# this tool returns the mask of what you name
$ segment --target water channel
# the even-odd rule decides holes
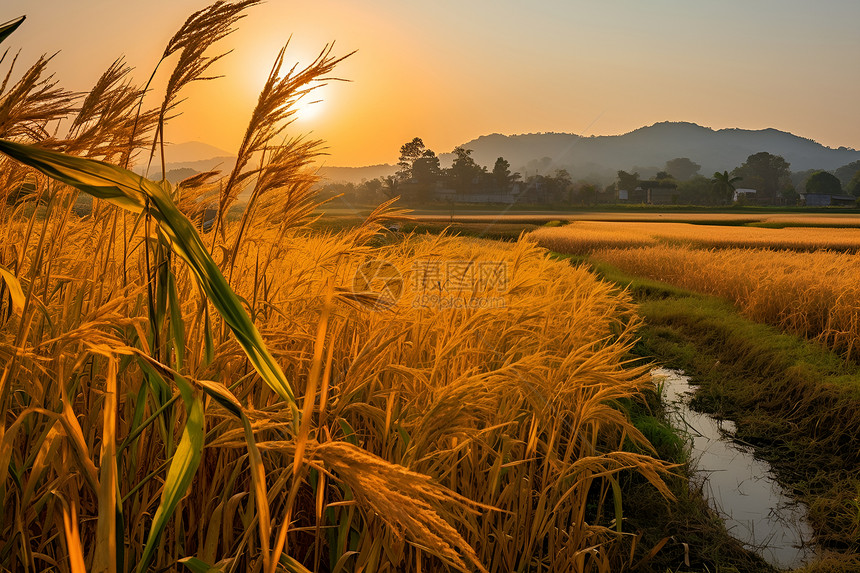
[[[696,477],[704,478],[704,492],[711,506],[723,517],[730,534],[778,568],[787,569],[799,567],[814,558],[814,548],[811,543],[812,532],[805,518],[805,508],[789,497],[773,477],[769,464],[753,456],[752,448],[740,444],[732,440],[735,430],[734,422],[717,420],[706,414],[693,411],[689,406],[691,391],[688,377],[681,371],[662,368],[652,370],[652,377],[663,386],[662,394],[671,423],[686,434],[692,449],[692,462]]]

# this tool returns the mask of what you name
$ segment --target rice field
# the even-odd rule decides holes
[[[775,228],[729,225],[706,225],[666,222],[630,222],[576,221],[562,227],[539,228],[528,235],[541,245],[555,251],[576,254],[586,254],[602,248],[621,248],[655,246],[686,246],[694,249],[757,248],[763,249],[804,251],[829,250],[853,253],[860,250],[860,229],[831,227],[805,227],[791,226],[783,228]],[[807,221],[795,217],[795,221]]]
[[[608,263],[633,274],[663,281],[688,289],[715,295],[730,300],[750,319],[780,327],[786,331],[820,342],[846,358],[856,360],[860,355],[860,286],[857,280],[860,275],[860,262],[857,255],[831,252],[778,252],[756,249],[693,249],[682,247],[654,246],[629,249],[600,249],[593,253],[594,259]]]
[[[822,343],[848,359],[860,357],[860,290],[857,283],[860,267],[856,252],[860,242],[860,229],[806,227],[768,228],[738,226],[718,226],[645,222],[628,223],[592,222],[575,222],[563,227],[537,229],[527,235],[543,247],[559,252],[590,256],[594,260],[606,262],[636,276],[652,278],[692,290],[722,297],[732,302],[750,319],[779,327],[787,331]]]
[[[57,86],[41,60],[3,93],[0,138],[0,391],[0,569],[14,571],[373,571],[617,571],[650,556],[625,527],[623,484],[633,474],[670,499],[664,479],[671,466],[648,455],[651,447],[617,402],[636,398],[652,383],[644,367],[632,367],[627,357],[639,320],[629,296],[596,279],[587,269],[552,260],[530,241],[511,245],[443,236],[387,241],[381,231],[384,217],[402,215],[384,204],[359,227],[336,232],[314,231],[313,161],[322,143],[283,135],[297,97],[339,62],[327,48],[309,67],[281,73],[283,50],[252,114],[233,172],[200,174],[175,185],[145,180],[124,169],[161,148],[184,86],[203,77],[215,59],[208,51],[256,1],[216,4],[191,16],[166,48],[160,67],[177,61],[161,105],[139,108],[146,87],[134,85],[127,68],[117,61],[83,100]],[[72,209],[80,192],[95,196],[91,214],[81,219]],[[225,217],[240,195],[249,199],[240,218]],[[48,129],[63,118],[71,128],[63,138]]]
[[[839,212],[827,213],[790,213],[711,212],[661,211],[655,210],[638,211],[631,207],[628,211],[621,210],[609,211],[535,211],[510,208],[503,211],[483,209],[475,206],[462,207],[432,211],[418,208],[410,215],[413,220],[426,222],[489,223],[497,222],[502,223],[540,224],[552,221],[572,222],[583,221],[632,223],[638,222],[711,224],[721,226],[757,226],[775,228],[795,226],[822,227],[860,228],[860,214]],[[327,205],[324,212],[333,215],[353,215],[356,209],[342,208]]]

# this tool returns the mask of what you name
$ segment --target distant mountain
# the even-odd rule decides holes
[[[560,168],[567,168],[575,179],[593,175],[614,178],[616,170],[660,170],[669,159],[687,157],[703,166],[699,173],[709,176],[716,171],[731,170],[743,163],[749,155],[763,151],[783,156],[791,165],[792,172],[813,169],[833,170],[860,159],[860,151],[846,148],[833,149],[808,139],[774,129],[757,130],[727,129],[716,130],[685,122],[662,122],[623,135],[582,137],[574,134],[550,133],[505,136],[500,134],[485,135],[465,143],[463,147],[473,150],[472,156],[477,163],[491,169],[498,157],[504,157],[511,165],[512,170],[526,171],[522,175],[532,174],[536,171],[547,172]],[[442,165],[451,165],[452,154],[441,154]]]
[[[386,164],[381,164],[363,167],[346,167],[324,166],[319,169],[319,175],[321,176],[323,184],[328,182],[335,183],[353,183],[358,184],[363,181],[393,175],[397,170],[397,166]]]
[[[167,177],[173,184],[180,180],[195,174],[207,171],[214,170],[220,171],[222,175],[227,175],[234,166],[236,162],[236,157],[232,156],[219,156],[194,161],[180,162],[166,162]],[[157,180],[161,178],[160,162],[156,160],[153,164],[148,175],[150,179]],[[134,167],[134,171],[140,174],[144,173],[145,165],[139,165]]]
[[[171,164],[182,164],[196,162],[217,157],[233,157],[232,153],[208,144],[196,141],[180,143],[167,143],[165,146],[165,162]]]
[[[615,180],[617,170],[638,171],[642,177],[651,177],[673,158],[686,157],[701,165],[700,174],[710,176],[716,171],[731,170],[739,166],[752,154],[764,151],[785,157],[794,173],[821,169],[831,171],[860,160],[860,151],[843,147],[835,149],[824,146],[812,140],[774,129],[755,130],[733,129],[716,130],[688,122],[662,122],[635,130],[624,135],[583,137],[575,134],[545,133],[513,135],[490,134],[466,142],[461,146],[473,150],[472,157],[490,171],[498,157],[503,157],[510,163],[512,171],[519,171],[524,177],[538,173],[550,173],[559,168],[567,169],[574,179],[587,179],[606,183]],[[233,168],[236,158],[224,150],[199,142],[168,145],[165,152],[169,177],[217,169],[224,173]],[[318,170],[323,183],[354,183],[395,174],[397,166],[381,164],[364,167],[323,166]],[[439,154],[443,168],[451,165],[453,153]],[[160,178],[160,167],[156,161],[150,171],[150,177]]]
[[[168,179],[173,183],[197,173],[217,169],[226,175],[234,166],[237,158],[228,152],[213,146],[199,142],[187,142],[176,144],[168,144],[165,148],[165,156]],[[395,174],[397,169],[395,165],[381,164],[363,167],[348,167],[326,166],[320,167],[318,172],[323,182],[348,183],[359,183],[363,181]],[[161,179],[160,159],[155,158],[148,176],[153,179]],[[138,165],[134,170],[142,175],[145,167]]]

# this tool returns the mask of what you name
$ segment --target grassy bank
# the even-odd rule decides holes
[[[655,281],[636,278],[607,265],[594,266],[603,277],[630,290],[645,320],[637,353],[686,371],[698,385],[693,406],[736,422],[738,440],[754,446],[757,454],[772,464],[779,480],[809,508],[809,519],[819,544],[830,553],[809,571],[860,570],[856,555],[860,549],[860,452],[857,429],[860,422],[860,368],[820,346],[741,317],[729,303]]]

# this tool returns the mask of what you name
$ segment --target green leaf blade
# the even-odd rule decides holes
[[[0,25],[0,44],[19,27],[24,21],[27,17],[23,15],[17,18]]]
[[[0,151],[52,178],[135,213],[142,212],[150,204],[150,213],[159,225],[159,230],[168,238],[173,250],[186,261],[205,293],[236,337],[250,361],[265,383],[290,405],[297,423],[298,411],[294,393],[281,368],[268,351],[257,328],[208,252],[194,226],[176,206],[161,186],[130,171],[107,163],[46,150],[38,147],[0,140]]]

